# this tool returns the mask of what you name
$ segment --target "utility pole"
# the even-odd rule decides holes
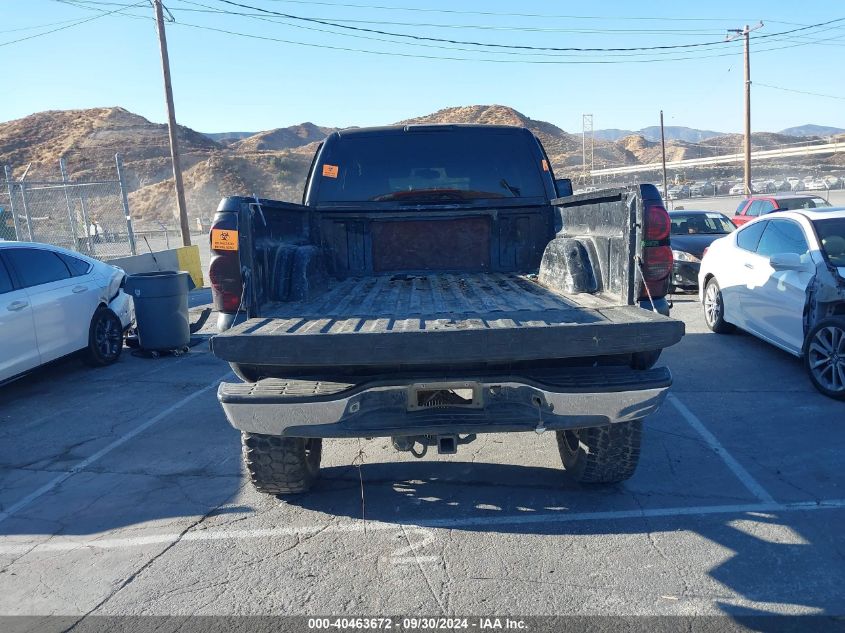
[[[593,124],[593,114],[584,114],[582,117],[582,176],[585,182],[593,170],[594,166],[594,147]],[[588,144],[588,134],[589,136],[589,147]]]
[[[751,88],[750,65],[750,40],[749,36],[751,32],[763,27],[763,23],[760,22],[752,28],[747,25],[742,29],[729,29],[726,40],[731,41],[744,36],[744,44],[745,110],[744,158],[744,184],[745,192],[747,196],[752,194],[751,181]]]
[[[668,195],[667,179],[666,156],[664,126],[663,112],[661,109],[660,114],[660,127],[661,139],[662,161],[663,187],[664,186],[663,192],[664,204],[669,200]]]
[[[160,47],[168,120],[168,128],[173,170],[183,246],[191,246],[190,228],[188,221],[181,167],[179,156],[177,133],[177,128],[171,82],[170,68],[165,29],[162,4],[161,0],[151,0],[154,8]]]

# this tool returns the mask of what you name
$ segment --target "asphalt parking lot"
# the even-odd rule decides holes
[[[674,315],[686,321],[688,336],[662,357],[676,378],[671,398],[660,412],[647,420],[642,460],[634,478],[609,489],[582,487],[564,481],[553,434],[488,435],[451,456],[415,458],[391,450],[387,439],[326,441],[323,478],[312,493],[283,502],[254,492],[241,471],[239,436],[227,423],[215,398],[216,384],[230,373],[202,344],[184,356],[149,360],[126,354],[117,365],[93,372],[74,359],[49,367],[0,390],[0,614],[40,616],[246,614],[606,614],[629,615],[845,614],[845,540],[845,404],[826,399],[813,389],[798,360],[745,334],[722,336],[707,333],[694,296],[676,297]]]

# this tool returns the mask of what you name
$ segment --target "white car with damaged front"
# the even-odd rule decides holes
[[[82,350],[89,364],[97,366],[108,365],[118,360],[122,350],[124,333],[134,320],[133,299],[121,290],[125,274],[121,269],[71,251],[45,244],[2,241],[0,245],[0,384],[20,376],[39,366]]]
[[[745,225],[732,234],[713,242],[702,259],[699,276],[700,297],[707,327],[716,333],[726,333],[738,327],[802,359],[813,384],[825,395],[845,400],[845,208],[825,208],[821,209],[779,212],[761,217]]]

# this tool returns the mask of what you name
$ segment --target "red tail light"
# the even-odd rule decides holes
[[[215,309],[224,313],[235,313],[240,309],[243,289],[243,284],[241,275],[238,236],[238,224],[237,217],[230,213],[222,213],[215,217],[210,237],[212,255],[209,268],[209,278],[212,289],[212,296]]]
[[[215,309],[225,313],[233,313],[239,310],[241,298],[241,281],[238,257],[236,253],[232,255],[218,255],[212,259],[209,269],[209,278],[212,289],[212,293]]]
[[[673,262],[673,256],[669,241],[671,225],[671,220],[665,208],[659,205],[651,205],[645,208],[644,217],[642,259],[642,275],[646,286],[641,291],[641,299],[648,298],[649,294],[653,298],[663,297],[668,293],[670,276],[672,272]]]
[[[656,247],[645,247],[643,250],[643,276],[646,281],[657,281],[665,279],[671,274],[673,263],[673,254],[670,246],[658,246]]]
[[[669,238],[671,225],[671,220],[665,208],[658,205],[646,207],[644,221],[644,239],[649,242],[654,241],[661,241]]]

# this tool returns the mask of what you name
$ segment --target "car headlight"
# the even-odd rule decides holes
[[[700,263],[701,261],[699,258],[689,253],[682,251],[672,250],[675,261],[687,262],[692,263]]]

